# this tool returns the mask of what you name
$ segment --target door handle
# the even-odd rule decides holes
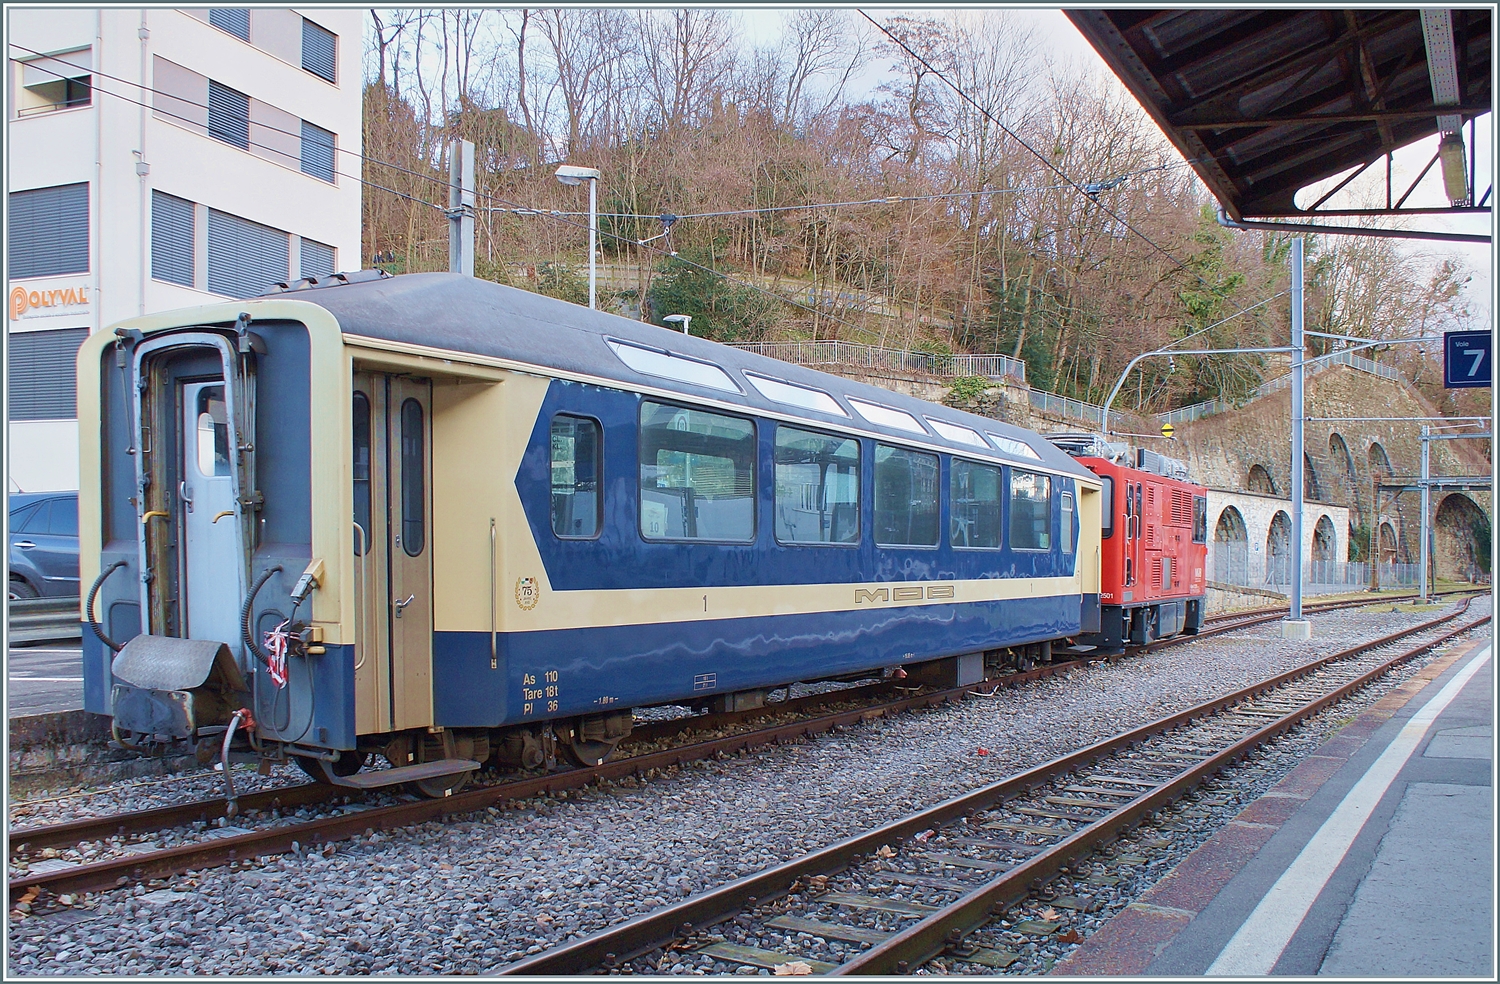
[[[415,600],[415,595],[411,594],[405,601],[399,600],[394,601],[395,607],[396,617],[401,619],[404,608],[411,604]]]
[[[189,512],[193,511],[193,500],[191,494],[186,485],[185,481],[179,483],[179,494]]]
[[[33,549],[36,545],[34,542],[27,540],[17,541],[14,546],[24,549]]]

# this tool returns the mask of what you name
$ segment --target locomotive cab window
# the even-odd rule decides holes
[[[937,456],[884,445],[877,445],[874,470],[875,486],[874,516],[876,544],[884,546],[937,546],[939,536],[939,468]]]
[[[1108,476],[1100,476],[1101,482],[1101,539],[1109,539],[1113,533],[1113,521],[1114,517],[1113,502],[1114,480]]]
[[[1207,523],[1207,501],[1205,496],[1195,496],[1193,502],[1193,527],[1192,542],[1196,544],[1206,543]]]
[[[1014,469],[1011,473],[1009,540],[1011,547],[1018,550],[1048,550],[1051,546],[1051,485],[1049,476]]]
[[[698,540],[749,542],[755,538],[755,428],[750,421],[721,414],[645,401],[640,408],[640,533],[647,540]]]
[[[950,477],[951,542],[954,547],[982,548],[998,548],[1002,545],[1001,494],[1001,469],[956,458],[952,461]]]
[[[598,423],[594,420],[567,415],[557,415],[552,420],[550,436],[551,466],[551,521],[554,534],[563,538],[593,538],[600,530],[601,502],[600,492],[601,448]]]
[[[1063,554],[1072,554],[1074,550],[1073,525],[1074,517],[1074,498],[1072,493],[1065,492],[1060,495],[1061,508],[1060,537],[1060,546]]]
[[[781,426],[777,428],[775,443],[775,534],[778,541],[784,543],[854,544],[859,540],[860,512],[860,449],[858,441]]]

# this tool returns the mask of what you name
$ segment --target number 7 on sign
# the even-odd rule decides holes
[[[1477,376],[1482,365],[1486,354],[1486,350],[1478,347],[1469,349],[1464,353],[1472,357],[1472,362],[1471,367],[1467,373],[1468,378]]]

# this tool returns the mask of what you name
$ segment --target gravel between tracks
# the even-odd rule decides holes
[[[303,852],[240,867],[207,870],[164,887],[140,886],[90,897],[53,916],[9,917],[9,971],[14,974],[479,973],[862,831],[1111,735],[1362,641],[1430,619],[1433,615],[1382,608],[1313,615],[1314,639],[1301,645],[1281,640],[1277,623],[1110,664],[1095,664],[1060,677],[932,711],[883,720],[819,738],[569,794],[330,845],[325,853]],[[1039,972],[1067,948],[1038,943],[1024,964]],[[675,973],[711,972],[716,968],[683,963]],[[1489,599],[1477,599],[1468,616],[1489,613]],[[1307,739],[1293,758],[1317,746]]]

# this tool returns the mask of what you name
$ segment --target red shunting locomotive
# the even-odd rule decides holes
[[[1196,634],[1203,622],[1206,584],[1207,489],[1189,481],[1186,464],[1148,450],[1108,443],[1092,435],[1048,435],[1050,440],[1104,480],[1101,537],[1100,632],[1078,638],[1078,642],[1115,651],[1127,645],[1138,646],[1182,633]]]

